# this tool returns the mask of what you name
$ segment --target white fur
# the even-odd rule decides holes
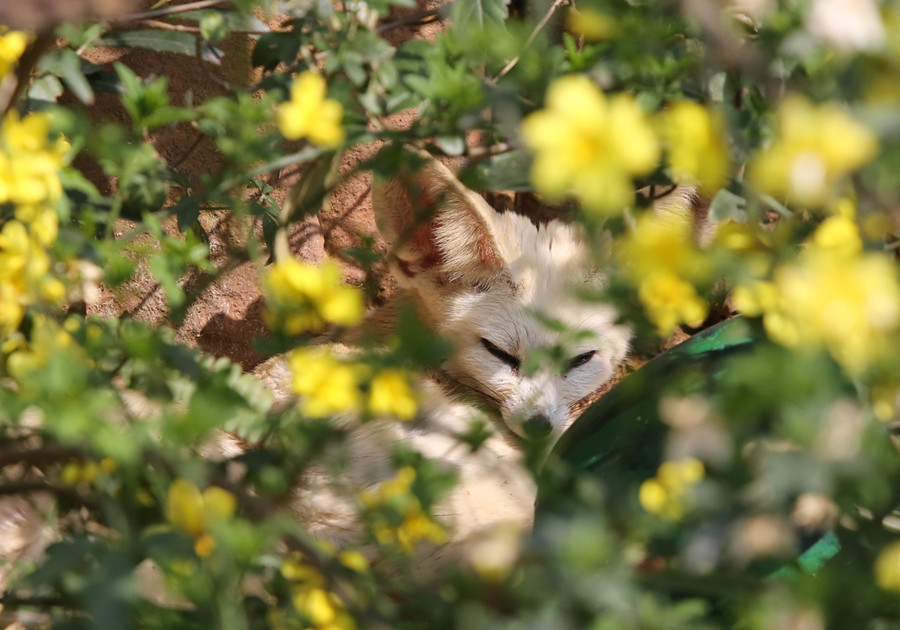
[[[406,423],[384,420],[361,424],[346,418],[352,427],[345,455],[352,463],[345,477],[337,481],[322,472],[308,474],[295,490],[294,510],[301,521],[316,535],[344,543],[359,534],[352,502],[338,489],[357,493],[392,476],[389,457],[391,443],[403,442],[457,475],[459,483],[437,507],[436,514],[451,530],[450,544],[430,551],[431,563],[473,549],[493,532],[519,530],[530,525],[536,488],[523,463],[516,434],[523,434],[522,421],[539,414],[547,418],[558,435],[571,419],[573,406],[607,382],[628,350],[629,329],[616,324],[616,312],[607,305],[581,302],[576,295],[601,283],[603,278],[590,268],[590,255],[575,229],[556,221],[539,228],[525,218],[514,214],[498,214],[440,164],[431,160],[421,173],[375,186],[372,197],[382,233],[391,247],[390,263],[404,290],[399,299],[413,299],[425,323],[454,345],[452,356],[438,373],[423,376],[418,386],[424,400],[417,420]],[[50,528],[35,526],[37,516],[23,500],[0,500],[0,534],[7,544],[0,546],[0,559],[36,559],[49,541]],[[557,366],[542,366],[530,373],[523,368],[531,355],[556,346],[564,346],[567,358],[594,350],[589,362],[563,375]],[[504,423],[494,423],[492,434],[475,453],[457,438],[475,422],[490,421],[472,399],[487,400]],[[281,398],[289,397],[291,375],[282,357],[265,362],[256,372]],[[234,456],[244,446],[226,436],[203,454],[210,458]],[[481,340],[486,339],[522,361],[522,369],[513,370],[486,350]],[[541,324],[540,316],[561,322],[571,331],[591,333],[579,339]],[[414,188],[422,190],[433,202],[430,214],[416,204]],[[424,233],[416,221],[424,215],[426,219]],[[4,586],[6,575],[0,572],[0,587]]]
[[[424,375],[419,385],[424,401],[417,420],[410,423],[379,421],[352,428],[346,457],[353,463],[339,484],[353,492],[378,484],[391,475],[387,457],[392,442],[401,441],[458,475],[459,483],[438,506],[435,514],[451,528],[451,542],[432,556],[455,555],[511,523],[521,530],[531,523],[535,494],[534,482],[523,464],[518,436],[524,435],[523,420],[539,415],[549,420],[556,436],[570,423],[573,407],[608,381],[628,351],[629,329],[616,323],[616,312],[608,305],[578,300],[578,294],[601,284],[603,279],[590,265],[590,254],[576,229],[557,221],[538,227],[520,215],[497,213],[479,196],[464,187],[442,164],[430,160],[420,173],[375,185],[372,200],[381,231],[390,246],[389,262],[403,290],[397,300],[413,300],[423,321],[439,336],[452,342],[453,354],[437,373]],[[324,474],[312,474],[298,488],[295,507],[299,517],[316,534],[340,543],[356,535],[358,526],[350,503],[338,495]],[[540,365],[532,373],[524,368],[531,355],[562,346],[567,361],[583,353],[593,351],[592,359],[563,375],[559,365]],[[479,403],[487,402],[501,423],[494,422],[492,436],[474,453],[455,437],[485,419]],[[515,370],[484,348],[484,338],[522,362]],[[565,331],[543,324],[540,318],[562,322]]]

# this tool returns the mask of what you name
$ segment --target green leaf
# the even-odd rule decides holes
[[[742,197],[726,189],[722,189],[716,195],[711,202],[709,219],[715,223],[728,220],[733,220],[742,223],[746,223],[748,219],[746,208],[747,204],[746,200]]]
[[[453,28],[464,32],[476,29],[480,30],[489,25],[503,27],[508,14],[507,8],[508,0],[458,0],[454,3],[452,15],[454,24]]]
[[[199,22],[200,33],[204,40],[211,42],[216,42],[220,41],[226,37],[228,33],[228,28],[222,14],[216,11],[206,11],[203,15]]]
[[[40,109],[41,105],[55,104],[57,99],[63,92],[63,86],[57,77],[52,75],[47,75],[37,78],[33,81],[27,93],[30,109]]]
[[[465,137],[461,135],[455,135],[451,136],[435,136],[435,142],[444,153],[449,156],[459,156],[463,154],[466,148],[465,143]]]
[[[529,178],[531,163],[531,157],[525,150],[518,150],[502,154],[495,157],[481,166],[480,171],[487,184],[489,190],[531,191],[532,187]]]
[[[173,53],[197,57],[198,38],[192,34],[175,31],[166,31],[149,29],[114,33],[97,40],[96,44],[100,46],[136,48],[141,48],[161,52]],[[201,45],[200,56],[203,60],[212,63],[219,64],[223,52],[206,45]]]
[[[261,36],[257,42],[252,54],[251,61],[254,66],[261,66],[267,70],[272,70],[280,63],[292,64],[299,53],[301,42],[300,38],[292,32],[273,32]]]
[[[199,204],[196,198],[191,196],[185,196],[180,199],[172,209],[177,217],[178,228],[181,232],[185,232],[195,224],[199,217],[200,211]]]
[[[75,95],[82,102],[89,105],[94,102],[94,94],[90,84],[85,74],[85,62],[71,49],[58,49],[49,52],[41,60],[38,70],[58,76]]]

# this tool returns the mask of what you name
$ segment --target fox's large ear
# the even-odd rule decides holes
[[[476,272],[496,272],[503,268],[504,254],[497,239],[496,212],[476,193],[464,186],[448,168],[433,158],[421,156],[422,164],[419,170],[402,172],[394,178],[374,183],[372,190],[373,207],[380,232],[390,248],[389,256],[392,268],[399,281],[407,284],[423,274],[434,275],[433,281],[450,282]]]

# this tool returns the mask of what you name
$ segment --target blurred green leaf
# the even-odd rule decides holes
[[[222,52],[200,42],[194,34],[175,31],[147,29],[143,30],[127,31],[109,34],[96,40],[95,44],[99,46],[134,48],[142,48],[158,52],[173,53],[201,58],[205,61],[216,64],[221,62]]]

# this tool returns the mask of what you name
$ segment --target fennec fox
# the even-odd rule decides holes
[[[436,160],[425,158],[421,170],[373,185],[373,204],[380,231],[389,247],[388,263],[402,290],[394,299],[412,301],[426,327],[452,344],[452,354],[440,368],[421,377],[422,406],[414,422],[370,422],[351,429],[346,459],[353,462],[343,483],[359,490],[389,477],[390,441],[401,441],[456,473],[459,482],[435,512],[451,529],[451,543],[435,553],[446,555],[452,547],[467,543],[507,521],[524,528],[530,524],[535,496],[533,480],[521,462],[520,438],[528,436],[559,434],[569,423],[576,405],[607,382],[627,353],[630,331],[617,323],[617,312],[606,304],[580,301],[577,296],[602,285],[603,277],[592,265],[589,251],[575,228],[555,220],[539,227],[521,215],[495,212],[479,195],[464,186],[449,169]],[[309,478],[300,484],[296,505],[300,517],[313,532],[338,542],[353,535],[352,507],[327,490],[325,480]],[[466,433],[472,422],[483,419],[485,407],[496,416],[495,430],[476,452],[455,437]],[[264,377],[277,390],[286,391],[290,376],[284,363],[266,366]],[[548,351],[564,361],[530,361]]]

